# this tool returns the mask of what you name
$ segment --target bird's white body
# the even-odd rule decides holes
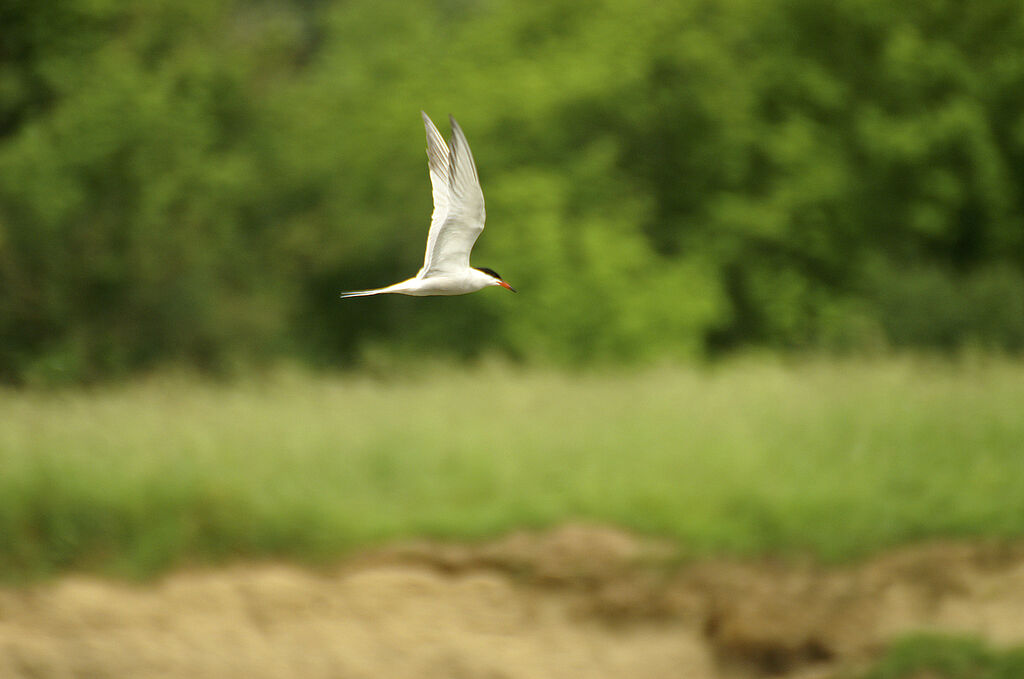
[[[383,288],[371,290],[341,293],[343,297],[367,296],[392,293],[413,296],[432,296],[459,295],[475,292],[489,286],[502,285],[491,276],[471,267],[467,267],[465,271],[448,275],[438,275],[422,278],[418,276]]]
[[[432,188],[434,206],[423,265],[416,276],[384,288],[343,293],[342,298],[390,294],[401,294],[415,296],[458,295],[475,292],[489,286],[499,286],[515,291],[492,270],[472,268],[469,264],[470,251],[484,227],[485,217],[484,200],[473,158],[466,138],[454,118],[450,116],[453,135],[448,145],[428,116],[421,112],[426,130],[428,162]]]

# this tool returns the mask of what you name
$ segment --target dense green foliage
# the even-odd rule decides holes
[[[740,0],[488,1],[165,0],[42,0],[2,4],[0,22],[0,380],[71,381],[114,375],[171,361],[219,369],[284,354],[335,365],[407,352],[496,353],[530,361],[576,363],[695,356],[743,345],[837,349],[905,345],[951,348],[967,343],[1011,350],[1024,348],[1024,7],[1018,0],[887,2],[883,0]],[[419,109],[442,121],[449,110],[458,116],[474,148],[488,202],[489,225],[475,253],[475,264],[496,268],[522,292],[449,299],[337,300],[339,290],[384,285],[417,270],[431,208]]]
[[[1024,531],[1024,470],[1019,453],[1024,434],[1024,364],[1005,361],[968,365],[852,361],[783,366],[764,363],[727,363],[711,368],[667,368],[616,375],[582,375],[501,368],[426,373],[402,381],[293,375],[229,385],[168,378],[86,390],[0,390],[0,579],[38,577],[73,569],[145,576],[179,564],[251,557],[323,560],[390,538],[430,535],[460,540],[584,518],[676,540],[687,554],[811,554],[824,559],[845,559],[896,545],[937,537],[1018,538]]]
[[[933,635],[924,635],[912,637],[895,644],[871,670],[861,675],[860,679],[917,679],[924,677],[931,679],[1017,679],[1024,676],[1024,646],[1007,650],[995,650],[976,640],[955,638]]]

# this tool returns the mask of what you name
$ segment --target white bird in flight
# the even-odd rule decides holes
[[[469,261],[471,249],[484,227],[485,219],[484,200],[472,154],[464,134],[453,117],[449,116],[453,136],[448,145],[425,112],[421,112],[426,130],[428,163],[434,204],[423,266],[415,277],[382,288],[341,293],[342,298],[394,293],[414,296],[457,295],[475,292],[489,286],[500,286],[513,292],[517,292],[492,269],[471,267]]]

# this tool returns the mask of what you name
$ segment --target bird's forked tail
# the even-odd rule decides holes
[[[344,292],[340,294],[340,298],[359,297],[366,296],[370,296],[380,294],[385,291],[383,289],[376,289],[372,290],[354,291],[348,292]]]

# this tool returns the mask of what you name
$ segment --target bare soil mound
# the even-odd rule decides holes
[[[660,678],[825,677],[869,659],[892,640],[914,631],[934,631],[976,635],[1000,646],[1024,642],[1024,548],[975,544],[933,544],[898,550],[856,565],[830,569],[808,562],[709,560],[682,563],[671,546],[599,526],[569,525],[545,533],[518,533],[479,546],[409,542],[350,559],[330,575],[280,565],[247,565],[206,572],[180,572],[145,587],[78,576],[27,589],[0,590],[0,677],[232,678],[237,677],[526,679],[631,676]]]

